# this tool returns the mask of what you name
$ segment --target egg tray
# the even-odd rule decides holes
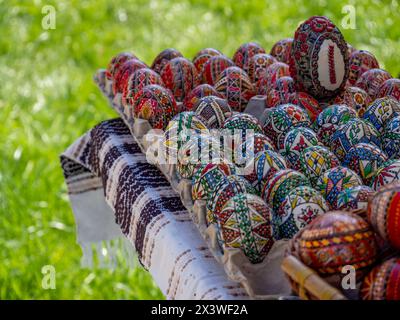
[[[217,231],[214,225],[207,226],[206,221],[206,202],[203,200],[197,200],[193,202],[191,192],[191,180],[187,179],[179,179],[176,169],[176,165],[172,164],[161,164],[157,163],[157,142],[161,137],[163,133],[151,133],[151,126],[147,120],[137,119],[130,121],[124,112],[120,94],[113,96],[112,91],[112,83],[105,76],[105,70],[101,69],[94,75],[94,80],[103,94],[107,97],[112,108],[119,114],[130,130],[134,138],[146,156],[147,161],[152,164],[157,166],[170,183],[173,190],[179,194],[183,204],[188,211],[192,219],[216,260],[222,265],[229,279],[242,284],[251,299],[273,300],[280,299],[295,299],[299,297],[292,296],[292,289],[288,278],[283,271],[281,267],[288,245],[288,240],[280,240],[275,242],[269,253],[261,263],[252,264],[240,249],[236,248],[225,248],[223,251],[217,241]]]

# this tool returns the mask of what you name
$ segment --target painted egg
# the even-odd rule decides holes
[[[133,105],[135,101],[134,100],[135,95],[142,89],[146,86],[155,84],[157,85],[164,86],[163,82],[159,74],[150,69],[146,68],[142,68],[135,71],[128,79],[128,83],[123,92],[122,100],[123,104]]]
[[[154,60],[151,66],[151,69],[160,74],[164,66],[171,60],[178,57],[183,57],[183,55],[177,50],[173,48],[168,48],[159,53],[155,59]]]
[[[225,56],[221,55],[217,55],[219,56],[214,56],[212,57],[204,64],[203,69],[201,75],[202,82],[205,83],[209,84],[213,86],[214,85],[217,78],[220,74],[223,71],[227,68],[235,65],[234,62]]]
[[[346,87],[344,91],[339,95],[335,98],[334,103],[337,104],[343,104],[348,106],[356,111],[358,116],[361,117],[363,116],[367,108],[371,103],[372,101],[368,94],[362,89],[357,87]]]
[[[294,128],[289,131],[285,137],[284,142],[284,150],[283,154],[285,157],[289,165],[292,169],[299,170],[301,166],[300,161],[300,153],[307,148],[311,146],[315,146],[319,144],[319,142],[315,132],[310,129],[302,127]]]
[[[176,158],[180,148],[195,134],[208,134],[209,132],[205,124],[197,117],[195,113],[191,111],[182,112],[173,117],[166,128],[164,134],[164,143],[166,151],[166,156],[171,159],[168,160],[172,161]]]
[[[345,156],[350,150],[353,146],[359,143],[368,143],[373,144],[379,147],[381,145],[379,132],[367,121],[358,118],[354,118],[339,127],[336,131],[332,136],[330,144],[330,148],[336,155],[340,160],[343,160]]]
[[[243,113],[237,113],[226,119],[222,127],[224,129],[228,129],[232,134],[236,130],[253,130],[255,134],[256,133],[262,133],[263,135],[264,131],[258,119],[255,117],[249,114]]]
[[[273,209],[274,211],[278,211],[285,198],[291,190],[297,187],[304,186],[310,186],[310,182],[304,175],[297,171],[288,169],[277,171],[268,181],[262,190],[262,197]]]
[[[196,86],[186,97],[184,101],[184,107],[185,111],[191,111],[195,109],[201,98],[208,96],[215,96],[220,98],[224,97],[216,91],[213,87],[207,84],[201,84],[197,86]]]
[[[364,300],[400,300],[400,258],[394,257],[375,267],[363,280],[360,290],[360,297]]]
[[[367,186],[363,185],[364,186],[358,186],[349,188],[344,190],[338,195],[337,202],[337,206],[339,210],[350,211],[358,211],[356,212],[366,211],[368,204],[369,199],[375,194],[375,191],[371,188]],[[362,215],[363,219],[365,217]]]
[[[257,54],[250,58],[247,69],[248,75],[252,83],[257,83],[266,71],[267,68],[272,64],[278,61],[272,56],[264,53],[265,54]]]
[[[320,177],[317,181],[315,186],[318,191],[323,195],[329,204],[333,209],[337,209],[337,199],[339,194],[344,190],[349,188],[363,185],[361,178],[353,171],[347,167],[338,166],[331,169],[326,170]]]
[[[301,186],[290,191],[284,200],[278,212],[274,212],[273,218],[274,222],[278,227],[280,237],[288,239],[292,238],[297,232],[305,227],[313,221],[316,217],[329,211],[329,207],[322,195],[314,189],[308,186]]]
[[[313,123],[316,119],[323,109],[321,105],[320,105],[318,101],[308,94],[304,92],[295,92],[297,93],[292,93],[289,97],[289,98],[288,102],[299,106],[305,110],[310,118],[311,122]]]
[[[368,120],[379,132],[383,132],[386,122],[396,116],[400,115],[400,103],[388,97],[383,97],[385,98],[380,98],[375,100],[367,109],[363,116],[363,119]]]
[[[174,95],[175,99],[180,102],[184,101],[185,97],[191,92],[191,90],[199,84],[199,81],[197,71],[192,62],[187,59],[180,57],[173,59],[166,63],[161,72],[161,76],[164,83],[167,88],[171,90]]]
[[[108,65],[106,73],[106,77],[110,80],[113,80],[115,76],[122,64],[128,60],[133,59],[139,60],[134,54],[127,52],[122,52],[112,58]]]
[[[262,261],[269,252],[274,242],[271,221],[271,210],[260,197],[249,194],[239,194],[228,200],[220,213],[221,219],[218,221],[220,238],[223,242],[223,248],[240,248],[252,263],[258,263]]]
[[[399,182],[400,180],[400,160],[396,159],[393,159],[388,161],[382,165],[383,166],[379,169],[378,169],[376,173],[372,179],[371,186],[375,191],[379,190],[382,186],[395,182]]]
[[[216,56],[222,55],[222,54],[219,50],[212,48],[206,48],[201,50],[197,53],[193,59],[193,63],[197,70],[199,74],[202,72],[204,66],[208,61],[211,57]]]
[[[192,197],[193,201],[198,200],[207,200],[210,194],[215,187],[224,177],[229,176],[234,173],[234,168],[225,163],[219,163],[217,164],[211,163],[207,164],[201,164],[196,167],[192,179]]]
[[[388,96],[400,102],[400,79],[388,79],[383,83],[379,89],[377,97],[379,98],[382,97]]]
[[[377,258],[378,248],[373,231],[366,221],[357,215],[348,212],[338,211],[332,211],[318,216],[296,236],[296,247],[297,253],[303,263],[320,274],[323,277],[330,277],[333,285],[340,287],[343,267],[351,265],[356,272],[356,279],[360,280],[370,266],[374,264]],[[329,276],[339,276],[339,280],[334,277]]]
[[[222,99],[216,96],[210,95],[212,96],[208,96],[200,98],[195,108],[195,112],[198,117],[205,123],[207,127],[211,129],[216,128],[221,128],[223,124],[227,117],[229,117],[231,113],[231,109],[225,99]]]
[[[264,127],[265,134],[273,141],[277,148],[279,150],[284,148],[284,137],[291,127],[295,127],[300,126],[308,127],[312,124],[306,112],[299,107],[293,104],[285,104],[270,109],[266,116]]]
[[[118,93],[123,93],[124,90],[128,83],[128,80],[131,75],[137,70],[143,68],[147,68],[147,66],[142,62],[138,60],[134,59],[130,59],[130,60],[125,61],[121,66],[118,71],[115,75],[113,83],[113,87],[112,87],[114,95]]]
[[[344,105],[333,105],[324,109],[318,116],[314,123],[314,127],[318,137],[324,145],[329,146],[331,138],[333,134],[338,128],[341,125],[348,122],[351,119],[357,117],[356,111]]]
[[[276,152],[272,150],[265,150],[256,154],[255,158],[253,163],[254,167],[252,174],[245,176],[247,180],[251,182],[254,187],[261,193],[265,186],[273,175],[280,170],[287,169],[287,165],[285,159],[280,155]]]
[[[194,135],[179,149],[178,153],[177,170],[178,174],[181,178],[190,179],[192,178],[196,167],[200,164],[217,163],[222,162],[220,150],[220,146],[219,142],[211,136],[207,135]]]
[[[292,77],[296,83],[298,91],[303,91],[308,93],[317,99],[328,99],[333,97],[340,93],[344,88],[346,84],[349,72],[348,63],[347,44],[338,28],[327,17],[314,16],[309,19],[300,25],[296,31],[292,45],[290,64],[290,72]]]
[[[289,103],[291,94],[295,93],[294,82],[292,78],[285,76],[286,77],[281,77],[277,79],[275,83],[272,84],[272,87],[269,88],[265,94],[267,95],[267,107],[273,107],[282,104]],[[264,91],[263,87],[260,91]]]
[[[379,91],[380,86],[387,80],[392,78],[392,76],[387,71],[380,69],[374,68],[376,69],[371,69],[365,72],[360,76],[355,85],[360,88],[366,91],[372,99],[374,99],[378,93]]]
[[[282,77],[290,76],[289,67],[286,63],[276,62],[270,65],[269,65],[256,84],[256,88],[257,94],[262,95],[266,95],[271,87],[273,87],[278,79]]]
[[[249,60],[255,55],[258,54],[264,54],[265,50],[258,44],[253,42],[249,42],[249,43],[242,44],[236,51],[233,56],[233,61],[236,65],[237,66],[247,72]]]
[[[220,215],[222,209],[228,200],[229,200],[236,195],[242,193],[247,193],[257,195],[257,192],[246,179],[235,175],[232,175],[222,178],[219,182],[211,192],[207,200],[207,214],[206,219],[207,225],[218,221],[225,218]]]
[[[362,74],[371,69],[379,68],[379,64],[377,60],[373,54],[365,50],[355,50],[351,55],[349,61],[349,76],[348,80],[351,85],[354,85]]]
[[[386,123],[384,131],[382,138],[382,145],[383,149],[386,153],[391,159],[396,158],[400,158],[400,115],[394,117]]]
[[[308,147],[300,152],[300,160],[301,170],[304,175],[308,177],[312,185],[315,186],[318,179],[322,174],[328,170],[340,165],[340,162],[334,154],[327,148],[322,146],[317,145],[315,146]]]
[[[274,57],[280,62],[284,63],[289,64],[290,60],[291,50],[293,39],[291,38],[288,38],[280,40],[274,44],[271,50],[270,54]]]
[[[366,143],[360,143],[353,146],[348,152],[345,156],[342,165],[347,167],[351,169],[355,172],[362,178],[364,183],[367,185],[370,183],[372,178],[376,172],[388,159],[384,152],[380,149],[374,145]]]
[[[237,67],[228,67],[220,74],[216,80],[214,87],[222,96],[226,98],[232,110],[240,112],[244,110],[247,105],[249,101],[255,94],[255,90],[247,74],[241,69]]]
[[[400,249],[400,213],[399,209],[400,205],[400,186],[399,181],[386,185],[377,191],[375,195],[369,203],[367,212],[368,220],[374,229],[384,241],[388,242],[394,249]]]
[[[136,94],[132,105],[126,105],[124,111],[124,112],[127,117],[128,121],[133,121],[133,117],[148,120],[153,129],[165,129],[172,118],[177,114],[178,110],[175,100],[170,91],[158,85],[148,85],[143,88]]]

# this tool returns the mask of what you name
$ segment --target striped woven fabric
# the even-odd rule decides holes
[[[246,299],[248,296],[240,285],[229,280],[222,268],[216,261],[211,254],[182,204],[179,197],[172,189],[166,179],[156,167],[147,163],[145,157],[131,135],[129,130],[121,119],[116,119],[102,122],[79,139],[61,155],[61,161],[77,226],[78,242],[87,254],[92,243],[101,243],[126,237],[136,250],[140,262],[152,274],[154,279],[168,299]]]

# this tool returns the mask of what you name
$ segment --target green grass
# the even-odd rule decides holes
[[[311,6],[300,0],[262,1],[167,1],[162,0],[144,1],[101,0],[97,1],[18,1],[0,0],[0,114],[2,122],[0,126],[0,299],[133,299],[164,298],[149,274],[139,267],[130,269],[122,263],[115,271],[100,269],[81,269],[80,264],[81,249],[75,243],[75,225],[58,159],[60,153],[79,136],[101,121],[116,116],[92,82],[92,76],[97,68],[105,67],[112,56],[121,50],[131,50],[149,65],[158,52],[167,47],[176,47],[189,59],[202,47],[216,47],[230,57],[241,43],[253,40],[260,43],[269,50],[275,41],[292,35],[299,22],[314,14],[325,14],[340,26],[342,6],[352,2],[356,7],[357,30],[342,30],[347,40],[357,48],[370,50],[377,56],[382,66],[395,75],[399,74],[400,32],[400,10],[398,1],[362,1],[337,1],[321,0]],[[41,7],[53,3],[57,12],[56,29],[46,31],[41,28]],[[57,271],[57,290],[43,290],[41,268],[50,263]]]

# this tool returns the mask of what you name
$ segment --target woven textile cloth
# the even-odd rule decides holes
[[[248,297],[240,284],[230,281],[222,268],[213,257],[181,202],[179,196],[173,191],[165,177],[155,166],[148,164],[144,155],[121,119],[113,119],[101,123],[80,138],[61,155],[61,162],[77,226],[77,239],[85,254],[92,243],[111,242],[119,238],[127,238],[134,247],[141,263],[152,275],[155,281],[168,299],[244,299]]]

